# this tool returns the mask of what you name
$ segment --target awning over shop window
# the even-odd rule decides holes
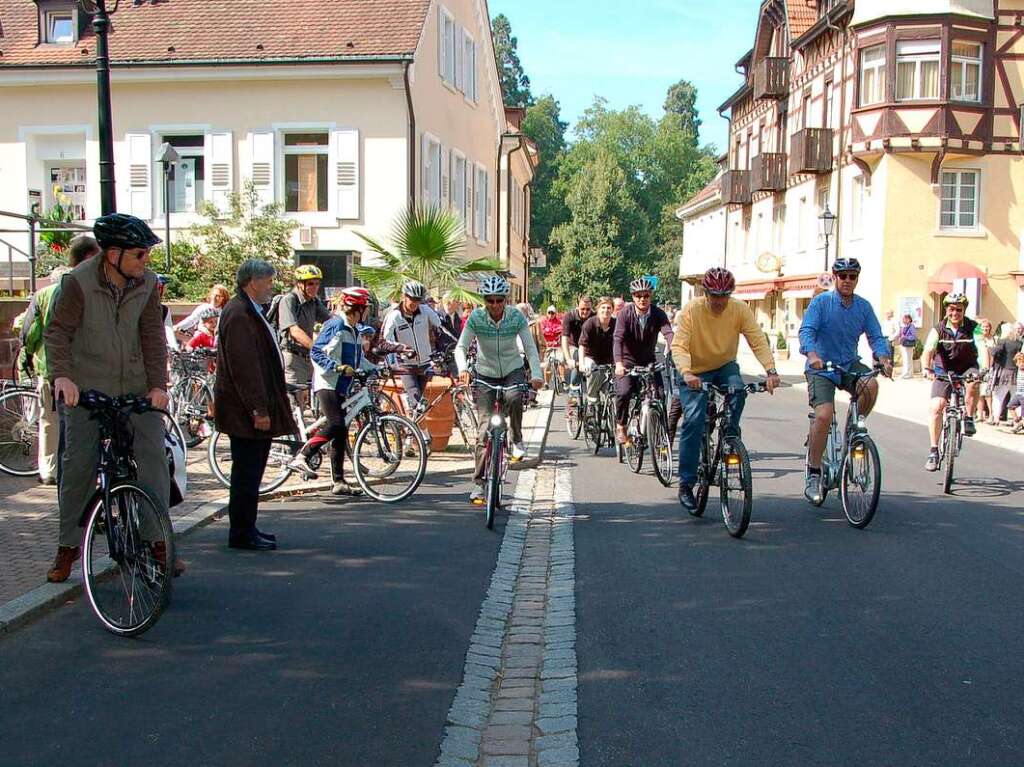
[[[773,292],[776,288],[775,281],[757,281],[759,282],[738,283],[733,294],[734,297],[745,301],[751,301],[764,299],[768,292]]]
[[[986,288],[988,283],[985,273],[974,265],[964,262],[952,262],[945,264],[928,279],[928,290],[933,293],[947,293],[953,291],[953,284],[955,280],[977,279],[980,288]]]

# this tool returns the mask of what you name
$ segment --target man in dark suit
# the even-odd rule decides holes
[[[229,511],[229,547],[251,550],[270,550],[276,548],[276,537],[260,531],[256,526],[260,485],[269,454],[273,437],[296,432],[297,428],[290,410],[284,374],[284,365],[275,334],[259,307],[270,300],[275,272],[273,265],[261,260],[246,260],[236,274],[237,293],[225,306],[220,317],[215,395],[215,420],[218,429],[229,436],[232,460]]]

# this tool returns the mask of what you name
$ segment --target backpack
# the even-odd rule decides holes
[[[273,297],[269,308],[266,314],[266,318],[269,324],[276,330],[279,328],[277,328],[281,301],[286,294],[284,293],[279,293]]]

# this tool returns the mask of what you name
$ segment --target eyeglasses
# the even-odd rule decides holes
[[[839,280],[850,281],[856,281],[860,278],[858,273],[836,273],[835,278]]]
[[[488,305],[494,305],[505,304],[506,298],[500,297],[498,298],[486,298],[485,301]]]
[[[637,293],[633,294],[634,300],[649,300],[651,297],[651,293]]]
[[[947,306],[947,311],[964,312],[964,309],[961,305],[952,304]]]

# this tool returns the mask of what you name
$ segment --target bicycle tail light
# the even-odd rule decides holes
[[[740,463],[740,456],[735,453],[731,453],[726,455],[726,464],[729,466],[738,466]]]
[[[863,442],[858,442],[853,446],[852,451],[853,455],[858,458],[862,458],[865,454],[866,450],[865,446]]]

